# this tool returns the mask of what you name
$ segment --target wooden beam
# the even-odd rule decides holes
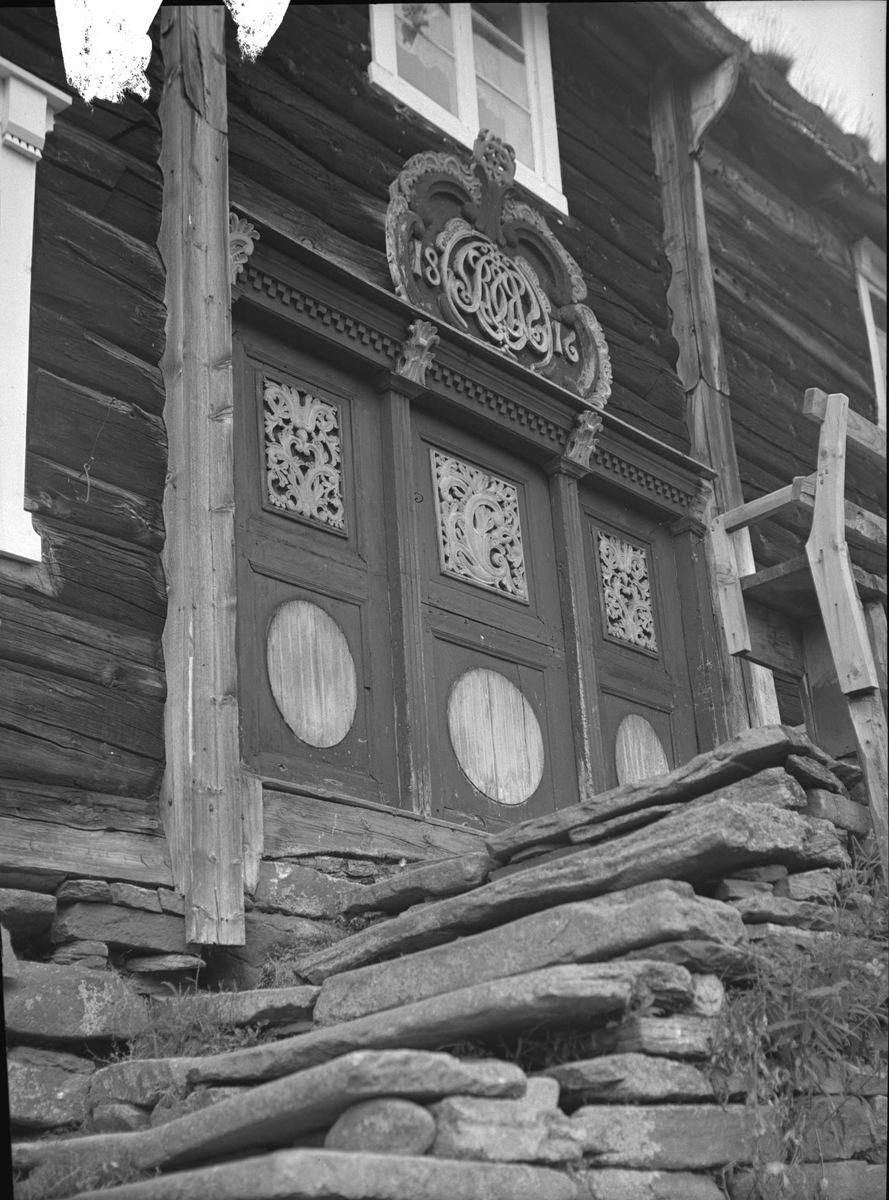
[[[0,817],[0,882],[21,876],[64,875],[130,882],[150,886],[174,886],[167,846],[162,838],[134,832],[76,828],[47,821],[23,820],[5,815]],[[7,881],[3,886],[16,886]]]
[[[733,67],[723,65],[688,87],[663,74],[654,86],[651,104],[652,139],[663,192],[666,249],[673,273],[667,296],[674,316],[673,331],[680,350],[677,368],[688,398],[687,418],[693,455],[717,470],[713,500],[708,517],[744,504],[732,430],[727,369],[721,339],[707,232],[699,161],[689,152],[702,132],[717,118],[732,94]],[[734,661],[726,644],[715,667],[726,706],[725,724],[730,735],[754,725],[776,723],[779,719],[774,683],[769,673],[759,666]],[[731,541],[729,559],[736,575],[747,574],[755,569],[749,533],[742,531],[725,537]],[[715,609],[720,612],[719,572],[710,535],[706,542]],[[729,562],[721,561],[723,575]]]
[[[244,940],[244,864],[235,635],[234,491],[232,430],[233,402],[228,230],[227,111],[223,5],[170,7],[162,11],[161,40],[164,63],[164,87],[160,106],[164,200],[159,246],[166,270],[167,342],[161,366],[166,388],[164,416],[169,438],[169,465],[164,507],[167,540],[164,554],[169,606],[163,641],[168,690],[165,719],[167,761],[161,803],[177,883],[186,894],[186,940],[193,943],[242,944]]]
[[[886,432],[850,409],[847,413],[847,425],[846,432],[847,442],[851,444],[853,453],[859,451],[875,466],[884,472],[886,471]],[[815,424],[821,425],[826,415],[829,402],[832,396],[817,388],[806,389],[804,401],[804,415]]]

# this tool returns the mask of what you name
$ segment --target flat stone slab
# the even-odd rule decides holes
[[[201,1059],[190,1075],[191,1081],[213,1083],[242,1082],[273,1078],[323,1062],[357,1049],[378,1049],[401,1046],[432,1047],[492,1033],[528,1030],[547,1023],[582,1023],[606,1012],[621,1013],[632,1001],[652,995],[647,980],[658,977],[658,964],[635,963],[562,966],[481,984],[287,1039]]]
[[[38,935],[48,929],[56,913],[56,901],[53,896],[22,889],[0,888],[0,921],[10,932],[30,936]]]
[[[143,1030],[149,1021],[145,1004],[116,973],[73,966],[19,962],[19,975],[9,986],[4,996],[7,1034],[12,1038],[40,1045],[98,1039],[130,1039]]]
[[[162,954],[164,955],[136,956],[128,958],[126,964],[128,971],[132,973],[157,974],[167,974],[187,971],[194,973],[202,970],[205,964],[203,959],[196,955],[174,954]]]
[[[97,903],[111,903],[111,886],[104,880],[77,879],[64,881],[56,891],[56,899],[59,904],[71,904],[79,901]]]
[[[315,1012],[315,1021],[325,1026],[490,980],[533,971],[550,965],[609,960],[661,941],[692,936],[732,944],[745,940],[743,922],[725,904],[697,897],[689,885],[671,881],[658,881],[591,900],[554,907],[481,933],[403,957],[328,977],[322,986]],[[683,1007],[692,997],[680,991],[672,1007]]]
[[[173,1092],[186,1090],[189,1071],[201,1062],[200,1058],[182,1057],[180,1058],[128,1060],[110,1064],[97,1070],[91,1079],[90,1102],[93,1107],[105,1103],[128,1103],[151,1108],[164,1096]]]
[[[704,1170],[734,1162],[752,1162],[755,1146],[755,1113],[745,1106],[691,1105],[607,1105],[582,1106],[570,1118],[583,1134],[585,1151],[597,1165],[666,1170]]]
[[[239,1027],[255,1024],[279,1025],[311,1018],[320,989],[313,986],[258,989],[250,991],[200,993],[172,1000],[183,1014],[194,1013],[195,1017],[208,1019]]]
[[[160,900],[156,889],[149,889],[126,883],[114,883],[110,885],[111,901],[114,904],[157,913],[162,912]]]
[[[399,912],[430,897],[439,898],[463,893],[484,883],[490,871],[499,864],[483,851],[423,864],[376,883],[353,889],[344,910],[347,916],[370,911]]]
[[[838,921],[835,910],[824,905],[805,901],[799,901],[775,895],[760,894],[747,896],[731,902],[747,925],[769,923],[822,932],[836,930]]]
[[[156,913],[122,906],[81,901],[60,910],[53,923],[50,934],[52,940],[58,943],[76,940],[97,940],[127,948],[172,953],[189,953],[189,947],[185,939],[185,920],[172,914]]]
[[[632,1016],[618,1026],[595,1031],[590,1037],[590,1044],[597,1054],[637,1053],[685,1059],[700,1060],[709,1059],[713,1051],[718,1023],[717,1019],[693,1015],[677,1014],[663,1017]]]
[[[96,1066],[88,1060],[69,1054],[29,1047],[15,1047],[8,1054],[9,1119],[13,1128],[34,1131],[43,1131],[80,1123],[87,1114],[90,1077]]]
[[[450,1055],[403,1050],[352,1053],[325,1064],[247,1090],[242,1094],[158,1126],[128,1134],[114,1134],[76,1139],[79,1163],[116,1161],[116,1155],[139,1171],[173,1167],[260,1148],[273,1149],[290,1144],[297,1136],[328,1128],[345,1110],[360,1101],[381,1096],[399,1096],[422,1101],[436,1100],[453,1093],[516,1096],[523,1094],[528,1081],[517,1066],[492,1060],[471,1060],[464,1063]],[[23,1154],[30,1166],[61,1161],[72,1151],[66,1141],[47,1141],[16,1147],[17,1163]]]
[[[313,1150],[288,1150],[95,1192],[81,1193],[78,1200],[205,1200],[210,1195],[216,1200],[351,1200],[582,1200],[576,1185],[566,1174],[544,1167],[515,1164],[463,1162],[429,1158]]]
[[[557,1081],[560,1087],[562,1103],[571,1106],[595,1102],[618,1103],[637,1103],[702,1101],[715,1099],[712,1085],[705,1073],[688,1063],[634,1052],[607,1055],[546,1068],[543,1074]]]
[[[403,954],[483,928],[489,928],[557,904],[587,899],[657,880],[678,879],[693,883],[732,873],[733,869],[776,860],[799,869],[844,865],[849,861],[831,825],[763,804],[747,806],[739,800],[717,799],[698,810],[680,810],[656,823],[612,843],[596,846],[498,879],[461,896],[426,904],[346,938],[329,949],[305,956],[296,963],[300,975],[314,983],[397,952]]]
[[[775,895],[798,901],[807,901],[831,904],[835,902],[838,888],[838,881],[835,873],[828,868],[796,874],[775,882],[773,886]]]
[[[765,769],[783,765],[790,754],[813,756],[812,747],[807,738],[790,727],[778,725],[753,728],[659,777],[627,784],[573,806],[515,825],[487,839],[488,850],[496,858],[504,862],[524,846],[566,837],[570,829],[607,820],[620,814],[655,805],[690,800],[725,787]]]
[[[827,1200],[886,1200],[887,1169],[884,1164],[874,1165],[863,1162],[847,1160],[808,1164],[787,1169],[788,1187],[780,1193],[767,1194],[767,1200],[812,1200],[823,1178],[828,1185]],[[758,1182],[753,1172],[735,1172],[729,1186],[730,1200],[757,1200],[762,1193],[757,1190]]]
[[[724,1200],[724,1192],[708,1177],[687,1172],[642,1171],[623,1169],[607,1169],[595,1168],[579,1173],[578,1182],[586,1189],[590,1200]]]
[[[263,860],[260,866],[259,880],[254,900],[257,909],[310,918],[331,918],[341,915],[356,885],[343,880],[335,880],[312,868],[279,860]]]
[[[330,1150],[416,1156],[425,1154],[436,1139],[436,1121],[429,1109],[406,1099],[386,1097],[362,1102],[349,1108],[334,1123],[325,1136],[324,1148]]]
[[[869,810],[866,806],[821,788],[807,790],[807,814],[813,817],[828,820],[839,828],[863,837],[871,833],[873,828]]]

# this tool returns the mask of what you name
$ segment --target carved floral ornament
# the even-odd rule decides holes
[[[339,410],[336,405],[296,387],[265,378],[263,382],[263,412],[267,502],[286,516],[300,518],[340,531],[345,531]]]
[[[581,271],[537,211],[514,196],[515,153],[510,146],[482,130],[475,143],[471,165],[451,153],[425,152],[411,158],[391,186],[386,223],[387,257],[397,295],[433,316],[492,345],[506,356],[576,394],[597,409],[604,406],[610,394],[611,370],[607,346],[599,322],[583,302],[588,294]]]
[[[599,531],[597,537],[603,592],[606,633],[616,639],[653,652],[658,650],[654,624],[650,577],[645,550],[626,541]]]

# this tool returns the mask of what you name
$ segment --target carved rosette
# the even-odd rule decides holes
[[[263,404],[267,494],[268,503],[284,514],[342,531],[346,528],[342,481],[339,412],[335,405],[298,388],[266,378],[263,382]]]
[[[391,185],[386,224],[387,256],[396,293],[413,305],[498,349],[501,353],[582,397],[593,407],[603,407],[611,392],[611,367],[604,335],[592,311],[583,303],[588,292],[579,266],[554,236],[542,215],[512,195],[516,159],[512,148],[483,130],[476,141],[470,166],[453,155],[428,152],[413,157]]]
[[[232,211],[229,216],[230,283],[233,288],[237,279],[255,248],[255,243],[261,236],[252,224]]]
[[[435,491],[437,522],[441,569],[444,573],[517,600],[527,602],[528,596],[517,489],[508,482],[434,449],[430,451]]]
[[[616,639],[655,652],[657,648],[648,564],[644,549],[600,531],[597,535],[604,604],[606,634]]]

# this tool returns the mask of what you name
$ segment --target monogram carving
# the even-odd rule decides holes
[[[521,532],[517,488],[508,482],[433,449],[431,459],[434,481],[441,570],[445,573],[520,601],[529,601]]]
[[[269,503],[284,514],[305,519],[341,531],[346,527],[342,483],[339,411],[335,405],[298,388],[264,378],[263,402],[267,493]]]
[[[396,294],[438,319],[481,339],[507,356],[585,399],[593,407],[602,408],[610,395],[611,366],[603,333],[592,311],[584,303],[588,290],[578,265],[554,236],[542,216],[512,194],[516,159],[512,148],[482,130],[475,144],[471,166],[451,154],[428,152],[414,156],[391,185],[386,224],[387,254]]]
[[[603,589],[606,632],[613,638],[656,652],[657,648],[647,557],[643,548],[598,531],[598,550]]]

